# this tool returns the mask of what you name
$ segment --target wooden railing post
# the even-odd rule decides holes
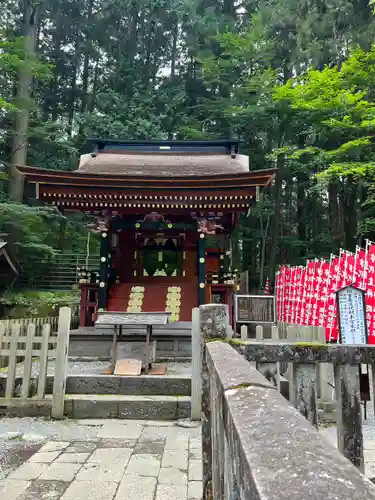
[[[40,357],[40,369],[39,374],[37,394],[39,399],[44,398],[47,378],[48,356],[49,340],[51,328],[49,324],[45,324],[43,327],[42,336],[42,341]]]
[[[52,410],[51,414],[54,419],[62,419],[64,412],[64,400],[65,396],[66,380],[68,361],[68,355],[71,315],[71,309],[67,307],[60,308],[58,327],[55,370],[53,390],[52,405]]]
[[[17,358],[17,354],[18,342],[20,334],[20,324],[14,324],[12,328],[11,335],[9,338],[10,344],[9,357],[7,374],[7,378],[5,396],[6,399],[10,399],[13,397],[15,381],[16,374]]]
[[[27,327],[27,337],[25,354],[24,363],[24,371],[21,392],[21,398],[25,401],[29,396],[30,382],[32,367],[32,363],[33,359],[32,357],[33,345],[33,341],[35,334],[35,324],[30,323]]]

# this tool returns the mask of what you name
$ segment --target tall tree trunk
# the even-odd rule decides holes
[[[91,114],[93,110],[95,105],[97,90],[99,71],[99,58],[98,58],[95,64],[94,76],[93,79],[91,96],[89,101],[89,105],[88,109]]]
[[[173,29],[172,34],[172,38],[171,59],[171,71],[170,76],[172,80],[175,76],[176,69],[177,51],[178,31],[178,21],[177,16],[174,21]]]
[[[274,280],[276,269],[276,262],[277,250],[279,242],[280,235],[281,209],[281,196],[282,184],[284,165],[284,159],[283,155],[279,155],[277,161],[277,165],[278,171],[277,171],[274,185],[273,189],[274,209],[273,219],[271,227],[271,238],[269,254],[268,276],[273,284]]]
[[[338,185],[336,181],[330,181],[328,188],[329,214],[329,226],[331,235],[332,243],[332,254],[337,254],[338,253],[342,243],[342,233],[340,219],[341,219],[340,214],[339,202],[338,191]]]
[[[88,104],[88,96],[89,76],[90,60],[92,43],[90,30],[86,28],[85,45],[85,52],[83,68],[82,83],[82,89],[81,112],[83,113],[87,110]],[[87,20],[87,25],[85,26],[89,26],[92,22],[93,4],[93,0],[90,0],[88,5]]]
[[[29,125],[32,78],[32,73],[31,62],[35,55],[38,28],[42,7],[42,2],[34,2],[31,0],[24,0],[23,22],[22,31],[24,39],[25,58],[29,60],[22,64],[19,74],[16,100],[19,108],[16,113],[15,118],[11,161],[12,167],[10,187],[10,197],[15,201],[22,201],[23,187],[21,180],[15,175],[15,165],[25,165],[27,161],[28,139],[28,129]]]
[[[70,137],[73,135],[73,125],[75,110],[75,106],[77,90],[77,76],[80,59],[79,48],[78,36],[75,43],[75,49],[74,64],[71,82],[71,87],[70,91],[71,95],[68,111],[68,128],[67,132]]]
[[[56,67],[54,77],[51,83],[52,92],[51,95],[51,118],[53,122],[57,121],[58,115],[59,103],[58,94],[57,96],[58,90],[58,76],[57,78],[58,71]],[[56,65],[58,64],[60,57],[61,43],[61,39],[60,35],[61,31],[61,26],[57,23],[56,29],[53,35],[54,43],[54,61]]]
[[[343,224],[345,240],[344,245],[347,250],[354,251],[356,246],[357,241],[358,213],[357,186],[354,182],[352,176],[349,175],[343,188],[342,204],[343,218]]]
[[[306,191],[308,183],[306,177],[303,173],[297,174],[297,220],[298,236],[298,240],[304,244],[307,240],[307,231],[306,224],[307,220],[306,213]],[[301,245],[299,252],[300,257],[305,255],[305,250]]]

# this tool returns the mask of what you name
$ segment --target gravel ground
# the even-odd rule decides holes
[[[93,361],[95,360],[86,361],[70,359],[68,366],[68,375],[86,375],[103,374],[104,370],[110,367],[110,361]],[[182,362],[180,363],[167,363],[167,368],[166,375],[172,375],[191,376],[191,362]],[[32,368],[32,378],[38,377],[39,372],[39,360],[34,360]],[[55,362],[52,358],[48,364],[48,375],[54,375]],[[23,376],[23,365],[21,362],[17,368],[17,376]],[[0,373],[0,378],[7,378],[6,369]]]

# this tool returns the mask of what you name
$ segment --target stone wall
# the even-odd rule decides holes
[[[205,342],[202,372],[205,377],[203,381],[202,407],[204,491],[204,500],[311,500],[319,498],[327,500],[368,500],[375,499],[375,487],[338,451],[331,446],[298,411],[289,404],[278,392],[249,362],[227,343],[220,341]],[[280,357],[288,361],[294,354],[282,355],[279,350],[272,361],[280,361]],[[270,361],[266,355],[264,361]]]

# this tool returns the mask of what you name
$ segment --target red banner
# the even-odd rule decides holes
[[[375,344],[375,245],[367,240],[365,250],[357,246],[355,254],[341,249],[339,257],[332,255],[329,261],[317,260],[307,262],[306,267],[296,267],[284,266],[280,267],[276,280],[276,293],[278,320],[285,323],[325,327],[327,341],[337,341],[338,335],[338,322],[336,300],[336,292],[346,286],[353,285],[364,290],[369,343]]]

